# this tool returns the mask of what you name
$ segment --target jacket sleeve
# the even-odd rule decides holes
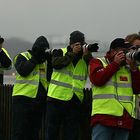
[[[101,62],[100,61],[100,60],[94,58],[90,60],[89,65],[89,76],[91,83],[97,86],[103,86],[113,75],[115,73],[119,70],[119,66],[115,63],[113,62],[109,64],[108,65],[108,66],[104,68]]]
[[[67,66],[73,61],[75,54],[72,52],[68,52],[64,55],[66,56],[63,56],[63,51],[61,49],[55,50],[57,49],[53,50],[52,57],[52,67],[55,69],[61,69]]]
[[[140,94],[140,84],[139,86],[140,78],[140,70],[137,69],[136,71],[132,71],[131,73],[132,79],[132,86],[134,94]]]
[[[49,58],[48,56],[47,63],[47,71],[46,78],[47,76],[47,81],[50,81],[51,79],[51,77],[53,70],[51,61],[52,59],[51,55]]]
[[[83,58],[85,61],[87,65],[88,65],[90,61],[93,57],[91,53],[87,53],[89,54],[83,56]]]
[[[32,59],[27,60],[25,57],[20,54],[19,54],[16,59],[15,65],[14,63],[15,68],[20,75],[24,77],[28,76],[33,70],[34,69],[36,65],[32,60]]]
[[[12,66],[12,62],[10,58],[7,56],[3,50],[1,50],[0,55],[0,67],[3,68],[8,68]]]

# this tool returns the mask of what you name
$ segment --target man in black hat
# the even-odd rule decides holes
[[[28,50],[17,55],[14,59],[14,65],[17,72],[16,75],[16,80],[13,88],[12,99],[12,127],[11,140],[39,140],[39,131],[41,127],[42,121],[42,116],[45,112],[46,100],[49,82],[51,78],[52,69],[51,66],[51,54],[45,51],[49,49],[49,43],[46,37],[42,36],[39,36],[34,43],[31,50]]]
[[[3,70],[6,69],[10,69],[12,64],[11,58],[10,57],[8,53],[2,46],[3,46],[4,38],[3,39],[0,35],[0,83],[2,86],[3,82]]]
[[[117,38],[111,42],[109,51],[107,52],[105,57],[101,58],[93,59],[90,62],[90,80],[93,85],[92,92],[93,90],[92,112],[91,116],[92,134],[92,140],[110,140],[114,139],[119,140],[128,140],[129,133],[132,128],[133,121],[132,116],[133,118],[133,94],[138,93],[139,93],[140,89],[139,82],[140,76],[140,72],[135,63],[133,60],[126,58],[125,52],[127,52],[127,51],[131,45],[121,38]]]
[[[83,101],[84,96],[83,89],[85,86],[88,73],[88,63],[89,61],[92,57],[91,53],[85,48],[82,47],[85,43],[85,37],[83,33],[79,31],[75,31],[70,34],[70,38],[69,45],[65,48],[58,49],[53,50],[52,55],[52,61],[53,71],[52,76],[49,87],[47,101],[47,115],[46,136],[46,140],[58,140],[60,129],[62,126],[63,128],[63,138],[66,140],[78,140],[79,133],[80,114],[81,104]]]

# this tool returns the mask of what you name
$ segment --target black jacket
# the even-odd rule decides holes
[[[12,63],[11,59],[7,56],[3,50],[1,51],[0,52],[0,68],[7,68],[11,66],[12,64]]]
[[[11,59],[7,56],[3,50],[1,50],[0,53],[0,68],[9,68],[12,64],[12,63]],[[4,72],[0,73],[0,84],[3,84],[3,73]]]
[[[69,45],[67,48],[67,54],[66,52],[65,56],[63,56],[63,52],[62,49],[54,50],[53,49],[52,56],[52,67],[55,69],[60,69],[67,66],[72,62],[75,67],[77,63],[80,59],[81,59],[83,54],[82,53],[76,54],[73,53],[71,48],[70,47]],[[85,61],[87,64],[88,66],[89,61],[92,57],[92,54],[90,53],[88,54],[83,57]]]
[[[27,60],[25,57],[20,54],[19,54],[14,65],[17,71],[21,76],[25,77],[31,73],[35,67],[36,65],[32,59]],[[28,97],[18,96],[14,96],[13,98],[14,100],[18,100],[22,98],[23,100],[35,102],[41,102],[46,100],[47,92],[43,86],[41,82],[39,82],[39,84],[37,96],[35,99],[29,99]],[[47,71],[46,75],[47,77],[47,81],[50,81],[52,72],[51,60],[51,56],[50,58],[50,60],[48,56]],[[28,50],[28,51],[32,56],[32,54],[31,50]]]

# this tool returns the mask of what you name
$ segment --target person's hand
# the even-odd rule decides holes
[[[48,58],[44,55],[43,55],[39,57],[37,57],[33,55],[31,58],[31,61],[35,64],[40,64],[44,63],[47,59]]]
[[[126,61],[125,53],[123,51],[119,51],[119,53],[118,51],[114,57],[114,62],[118,64],[118,65],[122,65],[120,64],[123,63],[125,61]]]
[[[129,58],[126,58],[126,63],[131,67],[129,68],[133,71],[136,71],[137,70],[136,61],[133,60]]]
[[[86,44],[85,46],[83,45],[82,47],[83,51],[83,55],[85,55],[89,54],[89,51],[87,47],[86,48]]]
[[[33,47],[32,50],[32,59],[38,64],[40,64],[46,61],[46,56],[45,49],[40,47],[40,46],[37,45]]]

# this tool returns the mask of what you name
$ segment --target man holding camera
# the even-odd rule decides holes
[[[88,73],[88,63],[89,61],[92,57],[91,53],[87,50],[89,49],[82,46],[85,44],[85,38],[83,33],[79,31],[73,31],[70,35],[70,42],[68,47],[59,49],[57,50],[53,50],[52,55],[52,63],[53,71],[52,76],[49,87],[47,101],[47,115],[46,136],[46,140],[58,140],[59,136],[60,128],[62,127],[63,132],[62,132],[64,140],[78,140],[79,135],[78,132],[79,132],[80,114],[81,104],[83,100],[84,96],[83,90],[85,86]],[[97,46],[98,47],[96,43],[95,49]]]
[[[10,69],[12,65],[12,62],[10,57],[7,51],[6,52],[6,48],[5,50],[2,46],[4,42],[4,37],[3,39],[0,35],[0,83],[2,86],[3,82],[3,70],[8,69]]]
[[[133,95],[134,111],[134,119],[133,128],[131,132],[130,133],[129,140],[139,140],[140,138],[140,94],[136,94],[138,95]],[[139,58],[136,63],[138,62],[138,64],[137,64],[139,69],[140,69],[140,53],[137,53],[138,52],[140,52],[139,47],[140,49],[140,35],[136,33],[132,33],[134,34],[130,34],[126,36],[125,40],[129,42],[130,43],[132,47],[130,47],[130,51],[135,53],[135,51],[139,56],[135,57],[138,58]]]
[[[132,128],[133,124],[133,118],[132,120],[133,112],[133,95],[134,93],[138,93],[138,91],[140,91],[139,81],[140,77],[140,72],[135,63],[133,60],[126,58],[126,57],[125,53],[129,50],[127,49],[131,46],[130,44],[125,42],[125,40],[121,38],[116,38],[118,39],[113,40],[110,45],[110,49],[106,54],[106,56],[102,58],[92,59],[90,62],[90,81],[91,81],[93,85],[92,89],[93,93],[92,110],[91,122],[92,128],[92,140],[128,140],[129,132]]]
[[[13,90],[12,99],[12,140],[39,140],[39,131],[41,127],[43,113],[45,110],[46,99],[49,82],[51,78],[51,65],[50,60],[51,62],[51,57],[49,53],[46,53],[46,50],[49,49],[49,44],[47,40],[44,36],[39,36],[36,40],[32,47],[32,49],[22,53],[18,54],[14,59],[14,64],[15,68],[17,71],[16,79]]]

